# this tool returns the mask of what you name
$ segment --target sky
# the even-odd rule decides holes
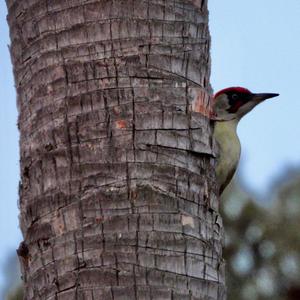
[[[268,100],[256,108],[240,122],[238,129],[242,147],[242,153],[239,171],[243,185],[249,190],[261,196],[267,197],[268,188],[273,180],[279,177],[284,170],[291,168],[300,167],[300,127],[299,123],[300,107],[300,98],[299,91],[300,79],[299,75],[300,69],[300,0],[283,1],[277,0],[228,0],[224,1],[216,0],[209,0],[210,16],[210,28],[212,39],[212,68],[211,83],[215,91],[230,86],[243,86],[254,92],[269,92],[280,93],[279,97]]]
[[[1,289],[4,284],[3,268],[8,255],[17,248],[21,237],[18,225],[18,211],[17,204],[18,197],[19,165],[18,132],[16,125],[17,123],[17,115],[14,85],[12,70],[8,47],[9,43],[8,29],[6,21],[6,13],[5,0],[0,1],[0,101],[1,105],[0,114],[0,199],[0,299],[1,297]]]
[[[243,86],[254,92],[269,92],[280,93],[279,97],[268,100],[259,106],[242,120],[238,130],[242,146],[242,154],[239,172],[242,182],[246,189],[266,198],[272,181],[277,178],[288,168],[300,167],[300,127],[299,122],[300,108],[299,83],[300,61],[300,0],[283,1],[277,0],[228,0],[224,1],[216,0],[209,0],[210,18],[210,28],[212,39],[212,68],[211,83],[215,91],[231,86]],[[17,116],[14,85],[11,64],[8,50],[9,38],[6,20],[6,9],[4,1],[0,1],[0,99],[1,103],[0,118],[0,156],[1,160],[0,179],[0,288],[4,285],[4,277],[1,270],[7,256],[18,247],[21,236],[18,226],[18,211],[17,207],[18,193],[19,171]]]

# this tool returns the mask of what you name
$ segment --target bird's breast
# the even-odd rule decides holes
[[[220,122],[216,122],[214,130],[214,136],[218,144],[219,148],[219,156],[217,162],[216,170],[217,178],[219,186],[227,185],[233,176],[237,167],[240,157],[241,149],[239,139],[236,132],[238,120],[232,120],[230,121]]]

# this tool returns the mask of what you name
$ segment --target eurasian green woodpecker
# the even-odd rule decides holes
[[[252,93],[247,89],[239,87],[232,87],[221,90],[214,95],[213,111],[215,123],[214,130],[214,137],[219,147],[219,156],[217,160],[216,170],[217,180],[219,188],[219,194],[221,195],[224,190],[231,180],[237,168],[239,162],[241,149],[240,142],[237,133],[237,126],[242,117],[252,110],[257,105],[269,98],[275,97],[279,95],[274,93],[262,93],[258,94]]]

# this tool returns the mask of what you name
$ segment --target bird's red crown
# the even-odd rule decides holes
[[[219,91],[214,95],[214,99],[215,99],[220,95],[224,93],[233,92],[241,93],[246,94],[251,94],[250,90],[247,89],[242,87],[228,87],[230,88],[226,88]]]

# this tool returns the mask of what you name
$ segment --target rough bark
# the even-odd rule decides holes
[[[9,12],[8,19],[11,36],[11,53],[16,84],[19,115],[21,166],[20,201],[20,225],[25,239],[18,251],[22,265],[27,299],[154,299],[225,299],[222,256],[222,224],[219,216],[214,174],[214,162],[209,119],[199,113],[205,107],[209,108],[209,38],[207,2],[198,0],[68,0],[6,0]]]

